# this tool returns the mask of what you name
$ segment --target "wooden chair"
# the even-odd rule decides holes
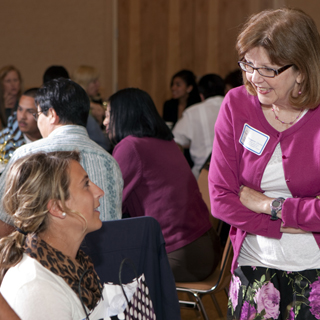
[[[218,219],[217,219],[211,215],[211,208],[208,183],[209,164],[205,164],[200,172],[197,182],[200,191],[203,199],[206,204],[208,209],[210,213],[209,218],[211,223],[213,227],[217,232],[218,235],[220,236],[221,231],[223,223]]]
[[[208,278],[202,281],[196,282],[176,282],[176,286],[177,292],[186,292],[190,298],[190,301],[179,300],[180,307],[196,309],[200,312],[205,320],[209,320],[207,313],[202,302],[202,297],[208,294],[210,295],[220,317],[223,318],[223,314],[214,294],[223,290],[228,297],[228,289],[231,278],[231,267],[233,256],[233,251],[231,242],[228,235],[224,249],[220,264]],[[211,210],[208,183],[208,178],[210,159],[211,155],[210,155],[201,170],[198,179],[198,185],[204,201],[208,207],[209,213]],[[210,213],[210,221],[214,229],[217,230],[217,234],[221,236],[222,227],[224,223],[220,220],[213,217]]]
[[[229,236],[228,238],[222,256],[221,263],[208,278],[202,281],[186,283],[182,282],[176,282],[176,286],[177,292],[186,292],[192,300],[188,301],[179,300],[180,307],[190,308],[199,310],[205,320],[210,320],[205,310],[202,300],[203,296],[209,294],[211,297],[215,306],[220,317],[223,318],[223,315],[220,307],[214,295],[216,293],[224,290],[228,297],[228,289],[231,278],[231,267],[233,256],[233,251],[231,242]]]

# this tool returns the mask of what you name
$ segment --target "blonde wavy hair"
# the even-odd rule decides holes
[[[85,65],[81,65],[75,69],[72,76],[72,80],[82,86],[84,90],[87,90],[88,85],[92,82],[97,80],[100,76],[96,68],[89,66]]]
[[[67,207],[65,203],[70,197],[69,189],[70,181],[69,171],[71,160],[80,161],[80,155],[78,151],[60,151],[47,153],[42,152],[33,154],[19,159],[15,162],[11,166],[7,176],[5,193],[3,199],[3,205],[5,210],[13,219],[14,227],[21,229],[23,233],[37,234],[46,230],[50,225],[47,205],[50,200],[54,200],[56,205],[63,211],[69,214],[77,215],[86,222],[85,218],[79,213],[73,211]],[[25,235],[18,231],[13,231],[9,236],[5,237],[0,240],[0,284],[5,274],[9,268],[17,264],[22,258]]]

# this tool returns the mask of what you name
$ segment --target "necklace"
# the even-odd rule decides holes
[[[291,125],[295,123],[300,117],[302,113],[303,109],[301,109],[300,113],[298,115],[293,121],[289,122],[285,122],[280,119],[279,118],[276,114],[274,108],[270,109],[272,110],[275,116],[275,119],[282,123],[283,124]]]

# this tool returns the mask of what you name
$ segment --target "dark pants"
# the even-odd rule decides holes
[[[173,272],[176,282],[191,282],[203,280],[211,274],[220,261],[221,255],[221,250],[220,241],[214,229],[212,227],[210,230],[193,242],[183,247],[168,254],[169,263]]]

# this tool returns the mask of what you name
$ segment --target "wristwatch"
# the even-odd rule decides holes
[[[277,214],[282,208],[283,202],[284,204],[285,199],[281,197],[279,197],[271,202],[270,206],[271,210],[271,220],[276,220],[278,219]]]

